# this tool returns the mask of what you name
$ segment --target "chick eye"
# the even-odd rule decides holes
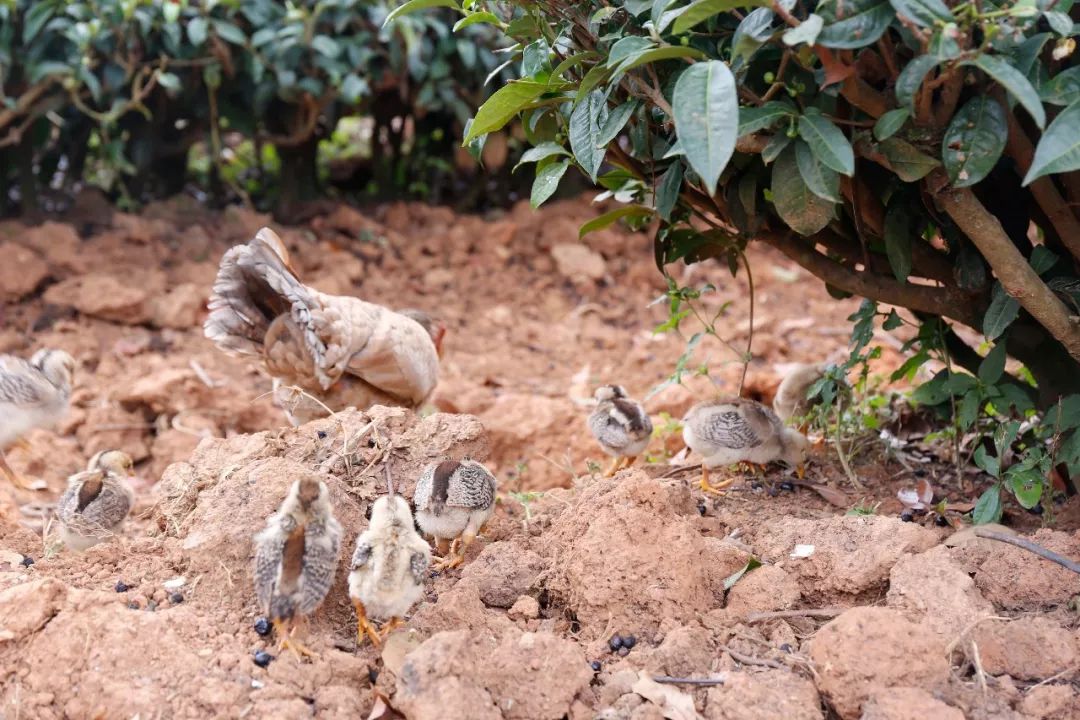
[[[370,521],[372,514],[373,506],[369,504],[365,512],[365,519],[369,520]]]

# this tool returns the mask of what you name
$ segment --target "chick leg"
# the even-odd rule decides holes
[[[386,638],[398,628],[404,625],[404,621],[399,617],[394,616],[384,625],[380,632],[381,638]]]
[[[622,469],[627,469],[634,465],[637,459],[637,456],[633,456],[625,458],[625,462],[622,467]]]
[[[0,470],[10,483],[23,490],[28,490],[32,489],[31,484],[25,480],[22,476],[15,472],[8,464],[5,456],[2,450],[0,450]]]
[[[363,645],[365,638],[370,639],[374,647],[380,648],[382,640],[374,625],[367,618],[366,611],[362,603],[354,598],[353,603],[357,617],[357,646],[359,647]]]
[[[462,564],[464,557],[464,553],[458,549],[461,537],[454,539],[447,554],[440,558],[432,565],[433,569],[440,571],[456,567]]]
[[[610,478],[617,472],[622,461],[622,458],[614,457],[612,462],[608,469],[605,471],[604,476],[606,478]]]
[[[702,473],[700,486],[703,492],[717,494],[722,494],[721,490],[734,482],[734,478],[728,478],[716,485],[709,484],[709,470],[707,466],[702,464]]]
[[[293,636],[299,626],[299,622],[295,616],[286,622],[274,621],[275,630],[278,634],[280,639],[278,648],[279,652],[288,649],[295,655],[298,661],[303,657],[318,657],[315,653],[309,649]]]

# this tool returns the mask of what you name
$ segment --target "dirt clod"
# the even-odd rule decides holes
[[[964,712],[936,698],[925,690],[913,687],[895,687],[875,693],[865,704],[861,720],[925,720],[929,718],[936,720],[965,720]]]

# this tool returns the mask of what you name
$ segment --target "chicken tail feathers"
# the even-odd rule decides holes
[[[311,312],[319,304],[312,292],[302,284],[290,264],[287,249],[279,237],[270,228],[263,228],[249,243],[231,248],[223,256],[208,304],[209,314],[204,324],[204,335],[224,351],[244,355],[262,355],[267,331],[274,319],[288,313],[303,327],[310,325]],[[313,333],[304,332],[306,342],[321,345]],[[319,347],[310,348],[317,356]]]

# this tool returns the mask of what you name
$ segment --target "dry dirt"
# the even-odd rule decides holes
[[[900,521],[895,492],[915,477],[876,449],[858,456],[855,471],[867,489],[856,493],[828,450],[817,457],[809,476],[847,494],[836,505],[805,489],[775,493],[745,482],[720,499],[704,499],[689,477],[660,478],[681,442],[661,414],[677,417],[711,386],[700,376],[661,392],[646,402],[658,428],[648,463],[605,480],[594,470],[603,460],[584,427],[593,386],[616,381],[640,398],[670,373],[685,341],[651,332],[666,316],[649,236],[612,227],[577,241],[577,227],[597,211],[584,200],[557,203],[535,214],[526,205],[481,219],[414,204],[387,205],[362,213],[346,207],[282,234],[306,278],[323,290],[432,311],[449,325],[442,379],[431,409],[350,411],[292,430],[267,397],[271,381],[252,363],[222,356],[200,336],[205,298],[223,249],[248,239],[268,218],[236,208],[213,214],[184,199],[150,207],[138,216],[111,213],[87,196],[73,218],[36,227],[0,222],[1,351],[28,355],[39,346],[62,347],[78,358],[73,412],[56,432],[35,431],[27,448],[8,452],[12,465],[49,488],[0,500],[0,718],[385,718],[690,720],[992,718],[1080,718],[1077,577],[1018,549],[984,540],[947,547],[953,529]],[[334,589],[305,629],[316,658],[302,663],[253,630],[258,611],[251,587],[251,539],[297,476],[315,471],[328,482],[349,552],[382,485],[382,452],[368,443],[372,423],[392,442],[391,469],[407,496],[422,465],[435,457],[468,455],[486,461],[500,479],[500,509],[463,567],[432,578],[425,599],[381,654],[357,643],[342,562]],[[752,247],[757,289],[748,393],[768,400],[784,363],[839,358],[845,349],[853,301],[832,301],[818,282],[781,256]],[[50,511],[68,476],[102,448],[123,448],[139,462],[138,502],[122,537],[78,556],[57,548]],[[712,263],[675,270],[682,283],[718,285],[708,309],[731,303],[721,324],[732,344],[743,345],[749,330],[746,285]],[[1080,559],[1079,510],[1072,501],[1054,507],[1053,525],[1032,535],[1035,542]],[[980,490],[977,477],[948,482],[949,468],[930,461],[922,468],[952,503],[971,502]],[[721,391],[735,392],[740,367],[719,343],[704,350]],[[884,350],[874,372],[885,374],[900,363],[896,341],[879,335]],[[1011,507],[1007,521],[1033,532],[1040,521]],[[753,556],[764,562],[727,589],[724,582]],[[656,676],[714,679],[712,686],[657,683]],[[855,503],[879,506],[875,515],[844,515]],[[612,652],[609,640],[633,635],[633,649]],[[276,656],[265,669],[253,661],[260,649]]]

